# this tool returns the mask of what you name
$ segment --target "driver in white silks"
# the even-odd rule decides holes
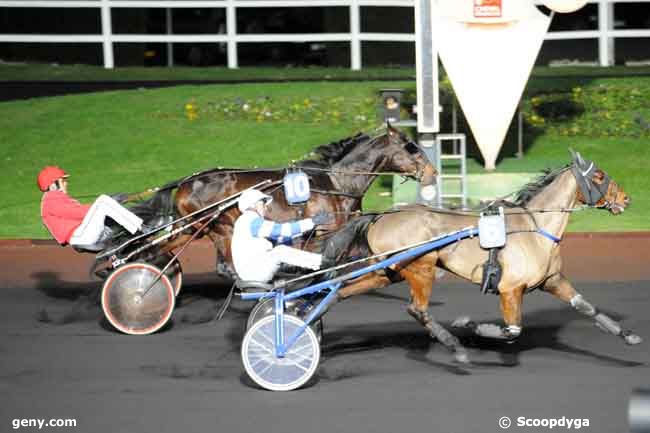
[[[232,243],[232,254],[234,267],[239,277],[245,281],[270,282],[282,264],[286,264],[313,270],[319,270],[323,264],[323,259],[322,255],[301,250],[284,245],[303,233],[313,229],[316,225],[325,224],[333,220],[332,216],[324,212],[320,212],[311,218],[283,223],[278,223],[264,219],[266,208],[273,198],[253,188],[242,193],[238,201],[238,207],[242,214],[235,222]],[[271,241],[276,242],[277,247]]]

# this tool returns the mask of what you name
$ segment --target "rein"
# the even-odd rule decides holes
[[[372,175],[376,176],[387,175],[407,176],[411,176],[415,177],[419,174],[416,172],[386,172],[364,171],[337,170],[332,169],[320,168],[304,166],[292,166],[292,168],[297,168],[306,171],[316,171],[325,172],[333,174],[352,175]]]
[[[589,206],[580,206],[582,207],[566,208],[530,208],[522,207],[520,211],[514,210],[504,210],[504,215],[520,215],[525,214],[529,215],[532,213],[569,213],[581,211],[591,207]],[[458,211],[442,208],[436,208],[428,206],[426,210],[432,213],[448,214],[449,215],[475,217],[479,217],[481,212],[488,208],[486,207],[476,211]],[[396,209],[395,212],[400,211]]]

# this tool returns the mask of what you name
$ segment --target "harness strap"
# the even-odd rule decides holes
[[[562,239],[555,236],[547,231],[541,228],[537,228],[537,233],[538,233],[556,243],[560,243]]]

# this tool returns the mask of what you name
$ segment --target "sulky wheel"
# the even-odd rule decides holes
[[[176,259],[173,264],[165,271],[165,275],[168,277],[173,288],[175,296],[179,296],[178,295],[182,286],[183,279],[181,263]],[[151,260],[152,264],[161,269],[171,260],[174,255],[171,253],[166,253]]]
[[[147,335],[155,332],[164,326],[171,317],[175,303],[175,298],[172,286],[167,276],[162,275],[146,294],[144,293],[160,273],[159,269],[152,265],[144,263],[130,263],[120,267],[111,274],[103,285],[102,294],[102,308],[107,319],[115,328],[124,333],[134,335]]]
[[[271,298],[266,298],[257,302],[249,314],[246,325],[246,330],[250,329],[253,324],[262,318],[273,314],[275,309],[275,299]],[[307,315],[314,307],[313,305],[309,304],[303,299],[292,299],[285,302],[285,309],[286,313],[294,315],[304,320]],[[316,332],[319,343],[322,341],[323,329],[323,322],[321,317],[309,326]]]
[[[310,327],[306,327],[303,333],[295,342],[282,359],[275,356],[275,315],[270,315],[262,318],[253,324],[245,334],[241,350],[244,367],[246,372],[251,379],[261,387],[273,391],[289,391],[299,388],[311,379],[317,370],[320,358],[320,346],[315,333]],[[285,342],[305,323],[300,319],[291,315],[284,315],[284,330]]]

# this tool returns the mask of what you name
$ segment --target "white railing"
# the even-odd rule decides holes
[[[113,44],[128,42],[136,43],[151,42],[167,43],[169,53],[168,57],[170,67],[172,58],[172,43],[192,42],[227,43],[227,63],[229,68],[238,68],[237,43],[250,42],[350,42],[350,66],[354,71],[362,68],[361,42],[367,41],[415,42],[415,35],[408,33],[365,33],[361,31],[360,7],[413,7],[413,0],[0,0],[0,7],[41,8],[100,8],[102,34],[78,35],[24,34],[0,34],[0,42],[73,43],[102,43],[104,67],[114,68]],[[349,7],[349,33],[271,34],[237,34],[236,29],[236,19],[237,9],[268,7]],[[589,0],[598,4],[598,29],[591,31],[571,31],[549,32],[545,40],[598,39],[599,63],[602,67],[612,65],[614,61],[614,39],[619,38],[650,38],[650,29],[638,29],[614,30],[613,8],[615,3],[650,3],[650,0]],[[112,33],[111,8],[167,8],[166,34],[158,35],[132,34],[116,34]],[[175,8],[224,8],[226,12],[226,34],[172,35],[172,15],[170,10]]]

